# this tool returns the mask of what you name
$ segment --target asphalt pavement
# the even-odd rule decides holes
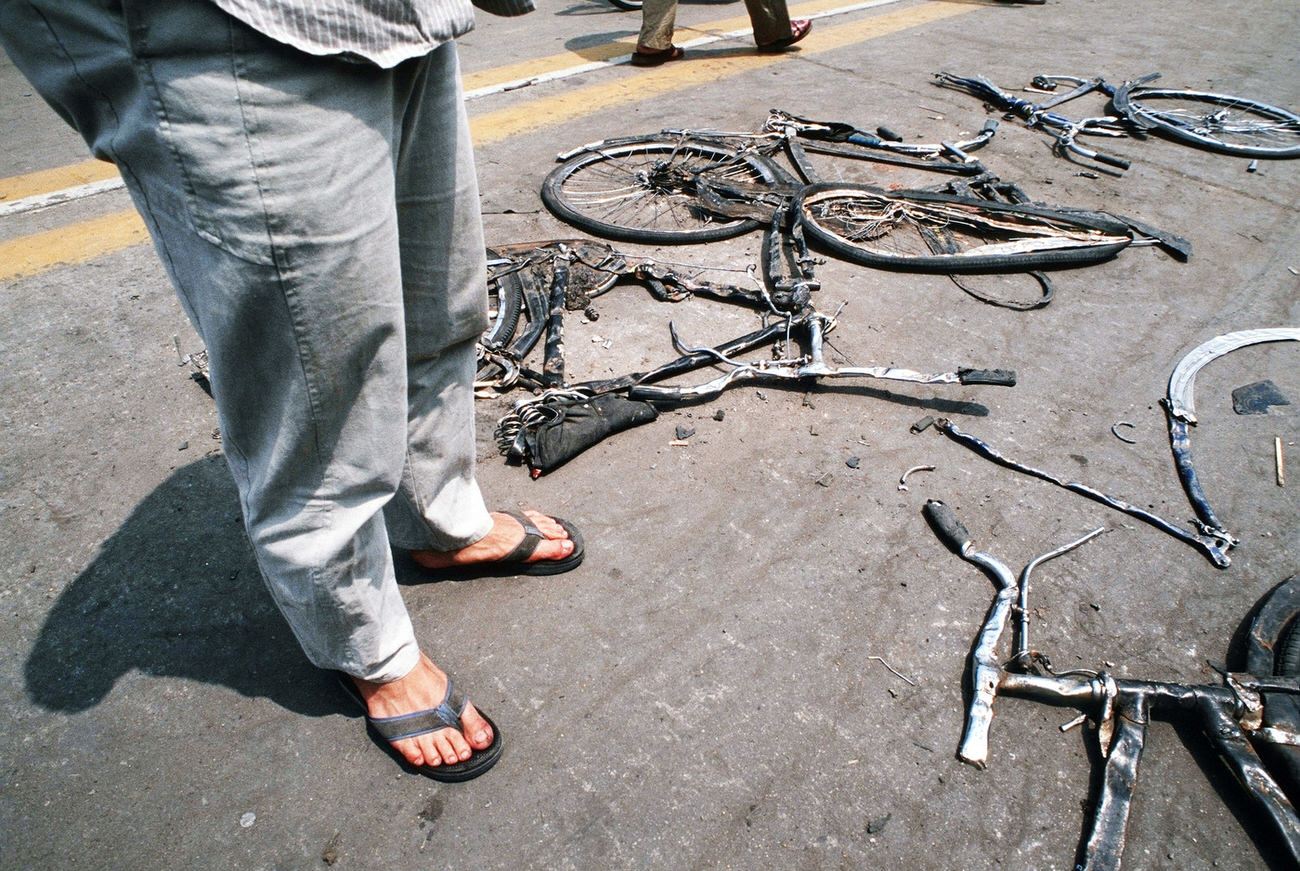
[[[1054,155],[1045,134],[1006,120],[980,158],[1040,201],[1123,213],[1191,240],[1187,263],[1152,248],[1130,248],[1105,264],[1057,272],[1051,305],[1027,312],[987,304],[941,276],[888,273],[829,259],[818,266],[818,308],[840,313],[831,362],[944,371],[960,366],[1015,369],[1016,387],[892,384],[744,386],[611,438],[537,481],[498,455],[491,431],[515,396],[483,400],[478,410],[479,474],[493,507],[539,507],[578,524],[589,552],[580,569],[554,578],[428,583],[404,567],[403,589],[424,647],[502,728],[506,756],[485,778],[447,786],[405,772],[372,742],[333,679],[308,664],[264,590],[243,531],[210,400],[189,374],[200,347],[111,173],[95,175],[82,146],[6,61],[0,64],[0,523],[0,869],[593,869],[1072,869],[1099,760],[1091,726],[1060,732],[1074,712],[1009,697],[997,700],[986,770],[960,763],[966,657],[996,589],[987,575],[947,550],[921,515],[928,498],[951,504],[978,544],[1014,567],[1100,526],[1106,533],[1036,571],[1029,607],[1033,642],[1059,668],[1104,669],[1117,676],[1209,683],[1253,603],[1300,567],[1300,472],[1279,484],[1275,447],[1300,471],[1300,346],[1291,341],[1252,345],[1217,358],[1197,375],[1193,456],[1210,504],[1239,541],[1226,569],[1161,529],[1046,481],[1001,466],[915,422],[941,416],[1021,463],[1122,499],[1188,529],[1194,514],[1174,469],[1162,399],[1175,364],[1216,335],[1300,324],[1300,163],[1219,155],[1154,137],[1100,143],[1133,164],[1121,173]],[[1159,70],[1168,84],[1228,92],[1300,109],[1300,4],[1280,2],[1049,0],[1042,5],[950,0],[802,3],[793,12],[819,15],[812,35],[787,55],[754,55],[741,3],[683,1],[677,20],[688,59],[649,70],[626,65],[640,17],[597,0],[548,1],[517,21],[485,17],[461,43],[489,245],[579,236],[544,210],[538,191],[558,152],[599,138],[684,126],[753,130],[773,107],[930,141],[959,138],[991,117],[978,99],[931,84],[940,69],[1019,87],[1041,73],[1124,79]],[[1291,863],[1193,728],[1151,724],[1128,832],[1124,868],[1289,868]],[[629,283],[594,300],[599,318],[565,325],[572,377],[609,377],[673,357],[667,323],[700,345],[753,328],[752,319],[697,301],[670,307]],[[622,249],[736,280],[761,256],[758,234],[703,246]],[[1287,402],[1253,415],[1234,412],[1232,391],[1267,380]],[[1023,298],[1038,291],[1024,279],[979,278],[978,290]]]

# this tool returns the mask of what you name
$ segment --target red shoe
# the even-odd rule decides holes
[[[805,19],[791,20],[791,34],[788,38],[779,39],[769,43],[758,44],[757,49],[760,53],[776,53],[781,52],[798,42],[808,35],[812,28],[812,21]]]
[[[631,65],[642,67],[651,67],[660,65],[666,62],[683,58],[685,53],[682,48],[674,45],[662,50],[646,49],[638,45],[636,49],[631,56],[630,61]]]

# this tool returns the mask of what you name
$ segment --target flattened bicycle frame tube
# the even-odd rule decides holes
[[[1077,482],[1067,482],[1049,473],[1019,463],[1006,457],[985,442],[959,429],[946,419],[936,421],[935,427],[946,436],[1000,465],[1052,483],[1141,520],[1197,548],[1218,568],[1227,568],[1232,562],[1227,552],[1234,543],[1217,535],[1189,531],[1137,506]]]
[[[656,371],[629,389],[628,398],[667,402],[695,401],[716,396],[734,383],[755,380],[784,381],[829,378],[869,378],[927,384],[978,384],[1014,386],[1017,380],[1013,371],[961,369],[953,372],[927,373],[893,366],[833,367],[825,363],[822,337],[833,325],[833,320],[815,312],[807,312],[778,325],[792,342],[797,332],[802,334],[808,350],[797,358],[746,363],[732,359],[718,349],[681,347],[674,331],[674,341],[684,358],[731,367],[722,375],[698,385],[676,386],[659,386],[648,383],[662,373]]]

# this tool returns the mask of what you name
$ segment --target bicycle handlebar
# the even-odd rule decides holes
[[[898,134],[880,127],[877,135],[843,122],[822,122],[799,117],[779,109],[772,109],[762,129],[815,140],[841,141],[897,154],[921,157],[936,157],[945,153],[953,155],[964,163],[973,160],[965,152],[977,149],[987,143],[998,127],[997,120],[989,119],[980,131],[968,139],[951,142],[906,144]]]
[[[929,520],[943,542],[955,553],[961,556],[967,546],[971,544],[971,540],[969,532],[959,520],[951,507],[941,501],[935,500],[929,500],[925,505],[923,509],[924,516]]]
[[[983,76],[964,77],[945,72],[935,73],[936,84],[963,90],[1002,110],[1020,116],[1028,126],[1044,129],[1056,138],[1058,147],[1106,166],[1127,170],[1131,165],[1129,161],[1090,149],[1077,143],[1076,136],[1080,133],[1097,133],[1119,135],[1116,131],[1107,129],[1107,123],[1118,123],[1119,119],[1106,117],[1077,121],[1050,110],[1055,107],[1097,90],[1113,95],[1115,89],[1099,78],[1087,80],[1069,76],[1036,76],[1033,83],[1053,84],[1058,81],[1074,84],[1071,90],[1040,103],[1022,98],[1001,89]]]
[[[1118,168],[1122,170],[1128,170],[1131,165],[1130,161],[1103,153],[1093,151],[1092,153],[1084,155],[1100,163]]]

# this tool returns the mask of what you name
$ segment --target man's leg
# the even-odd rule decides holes
[[[375,207],[393,200],[393,157],[399,152],[393,74],[357,65],[312,59],[262,38],[205,3],[173,3],[160,10],[127,8],[96,0],[0,0],[0,26],[11,57],[100,156],[117,162],[187,311],[208,347],[227,457],[239,487],[250,538],[272,593],[312,661],[382,683],[361,683],[364,695],[385,687],[388,696],[369,705],[375,716],[431,707],[441,700],[446,677],[420,654],[395,583],[381,508],[402,480],[406,438],[406,368],[396,210]],[[471,750],[461,735],[445,729],[398,745],[415,764],[465,759]],[[471,707],[461,721],[475,749],[492,741],[487,725]]]
[[[397,126],[405,132],[396,149],[396,195],[404,295],[408,385],[408,437],[401,488],[385,510],[390,542],[414,552],[416,560],[429,567],[491,561],[509,553],[523,538],[522,526],[504,514],[488,514],[474,476],[476,450],[472,385],[476,366],[476,342],[487,325],[486,261],[472,143],[460,89],[460,77],[455,44],[441,46],[417,66],[414,76],[400,75],[393,108]],[[533,512],[528,517],[548,537],[533,555],[534,559],[561,559],[573,551],[565,530],[549,517]]]
[[[386,511],[391,543],[404,549],[452,551],[481,539],[492,526],[475,478],[475,442],[473,382],[476,365],[476,341],[488,325],[485,250],[472,146],[461,94],[456,45],[445,44],[409,70],[400,68],[392,115],[404,134],[395,144],[396,209],[401,260],[408,388],[406,453],[401,486]]]
[[[395,582],[381,509],[399,485],[405,449],[405,357],[397,219],[393,201],[393,74],[370,67],[309,57],[251,32],[207,2],[109,4],[86,0],[8,0],[3,15],[7,46],[19,64],[101,155],[118,163],[186,309],[207,346],[226,456],[239,488],[249,535],[272,594],[313,663],[380,681],[403,677],[420,661],[414,635]]]
[[[745,0],[745,5],[752,24],[754,41],[760,46],[791,37],[791,21],[789,17],[786,0]]]

